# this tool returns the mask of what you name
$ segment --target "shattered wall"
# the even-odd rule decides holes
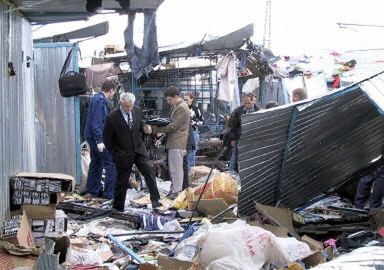
[[[255,211],[253,202],[272,205],[278,202],[287,207],[294,208],[335,186],[339,185],[355,172],[369,165],[371,161],[381,154],[384,146],[384,119],[382,112],[384,85],[384,75],[380,74],[342,90],[337,91],[319,98],[267,111],[245,115],[243,119],[243,131],[239,146],[239,163],[242,186],[242,190],[239,200],[239,212],[244,215],[250,215]]]
[[[9,176],[20,171],[36,171],[35,141],[34,122],[34,96],[33,73],[32,36],[32,31],[30,23],[13,12],[8,12],[8,7],[0,1],[0,34],[1,38],[0,43],[0,136],[0,190],[2,190],[2,196],[0,196],[0,223],[3,220],[9,209]],[[12,62],[15,70],[16,75],[11,77],[8,74],[8,62]]]

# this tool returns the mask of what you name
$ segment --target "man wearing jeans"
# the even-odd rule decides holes
[[[356,194],[355,200],[355,204],[356,208],[363,209],[365,208],[367,202],[369,202],[369,208],[381,208],[384,197],[384,165],[382,164],[378,168],[373,170],[368,174],[362,177],[359,181]],[[371,192],[372,189],[372,194]]]
[[[87,114],[85,126],[85,137],[90,147],[90,152],[91,162],[89,168],[86,189],[86,193],[93,197],[98,197],[102,196],[107,199],[114,199],[114,190],[116,179],[116,170],[115,165],[112,159],[112,155],[106,150],[103,142],[102,133],[107,116],[109,111],[108,106],[108,100],[112,98],[115,93],[115,89],[116,87],[113,81],[107,80],[102,84],[101,91],[92,97]],[[105,180],[104,195],[103,192],[101,182],[103,167],[105,170]]]
[[[195,166],[196,160],[196,154],[200,140],[200,137],[198,127],[202,125],[204,120],[202,115],[199,109],[196,105],[193,104],[194,96],[192,93],[188,93],[184,95],[184,100],[187,104],[189,108],[190,112],[191,121],[192,135],[193,142],[195,147],[191,149],[188,149],[187,154],[187,158],[188,170],[189,172],[190,168]]]
[[[165,97],[166,101],[171,107],[170,123],[167,125],[162,127],[152,126],[150,129],[147,125],[144,129],[145,134],[157,133],[166,133],[167,137],[166,148],[168,152],[168,161],[169,169],[172,185],[171,195],[175,195],[182,190],[184,173],[183,168],[183,159],[186,154],[186,150],[190,121],[190,115],[188,106],[180,96],[179,91],[176,87],[170,85],[165,92]]]

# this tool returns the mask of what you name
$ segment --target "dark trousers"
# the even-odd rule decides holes
[[[188,159],[187,154],[185,157],[184,155],[183,164],[183,172],[184,170],[183,184],[182,189],[184,190],[188,188],[189,186],[189,180],[188,163]]]
[[[361,178],[358,185],[355,200],[355,207],[363,209],[367,201],[370,200],[370,208],[377,208],[381,207],[384,196],[384,167],[380,167],[378,170]],[[372,185],[373,187],[373,191],[371,196]]]
[[[90,156],[91,160],[88,173],[86,189],[86,193],[90,193],[93,197],[97,197],[103,192],[101,183],[103,167],[106,171],[104,193],[104,197],[108,199],[114,199],[114,194],[116,178],[116,168],[111,154],[106,150],[102,152],[98,151],[96,143],[91,141],[87,141],[90,147]]]
[[[130,188],[129,180],[131,175],[132,169],[133,164],[135,164],[139,171],[144,177],[147,186],[150,194],[151,201],[159,201],[160,197],[157,187],[155,176],[153,171],[149,164],[148,158],[142,155],[138,154],[133,154],[135,155],[129,159],[131,160],[126,160],[126,166],[122,167],[117,164],[117,181],[115,187],[115,198],[113,207],[117,210],[124,211],[124,209],[126,194],[127,189]],[[116,163],[119,164],[119,162]]]
[[[238,172],[238,148],[237,143],[232,149],[231,157],[229,165],[229,169],[233,171]]]

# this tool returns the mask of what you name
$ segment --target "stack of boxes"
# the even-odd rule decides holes
[[[74,178],[70,176],[62,174],[32,173],[20,173],[10,178],[11,209],[12,213],[18,214],[22,213],[22,217],[25,216],[28,220],[35,244],[37,247],[44,245],[44,237],[48,236],[51,237],[57,236],[67,230],[67,217],[63,211],[56,209],[58,203],[60,203],[65,196],[65,193],[72,193],[74,185]],[[13,224],[10,219],[7,224]]]

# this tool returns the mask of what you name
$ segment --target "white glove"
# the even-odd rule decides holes
[[[97,144],[97,147],[99,152],[103,152],[105,148],[105,147],[104,143],[101,143]]]
[[[155,143],[155,145],[157,148],[161,148],[160,147],[162,143],[161,140],[157,140]]]

